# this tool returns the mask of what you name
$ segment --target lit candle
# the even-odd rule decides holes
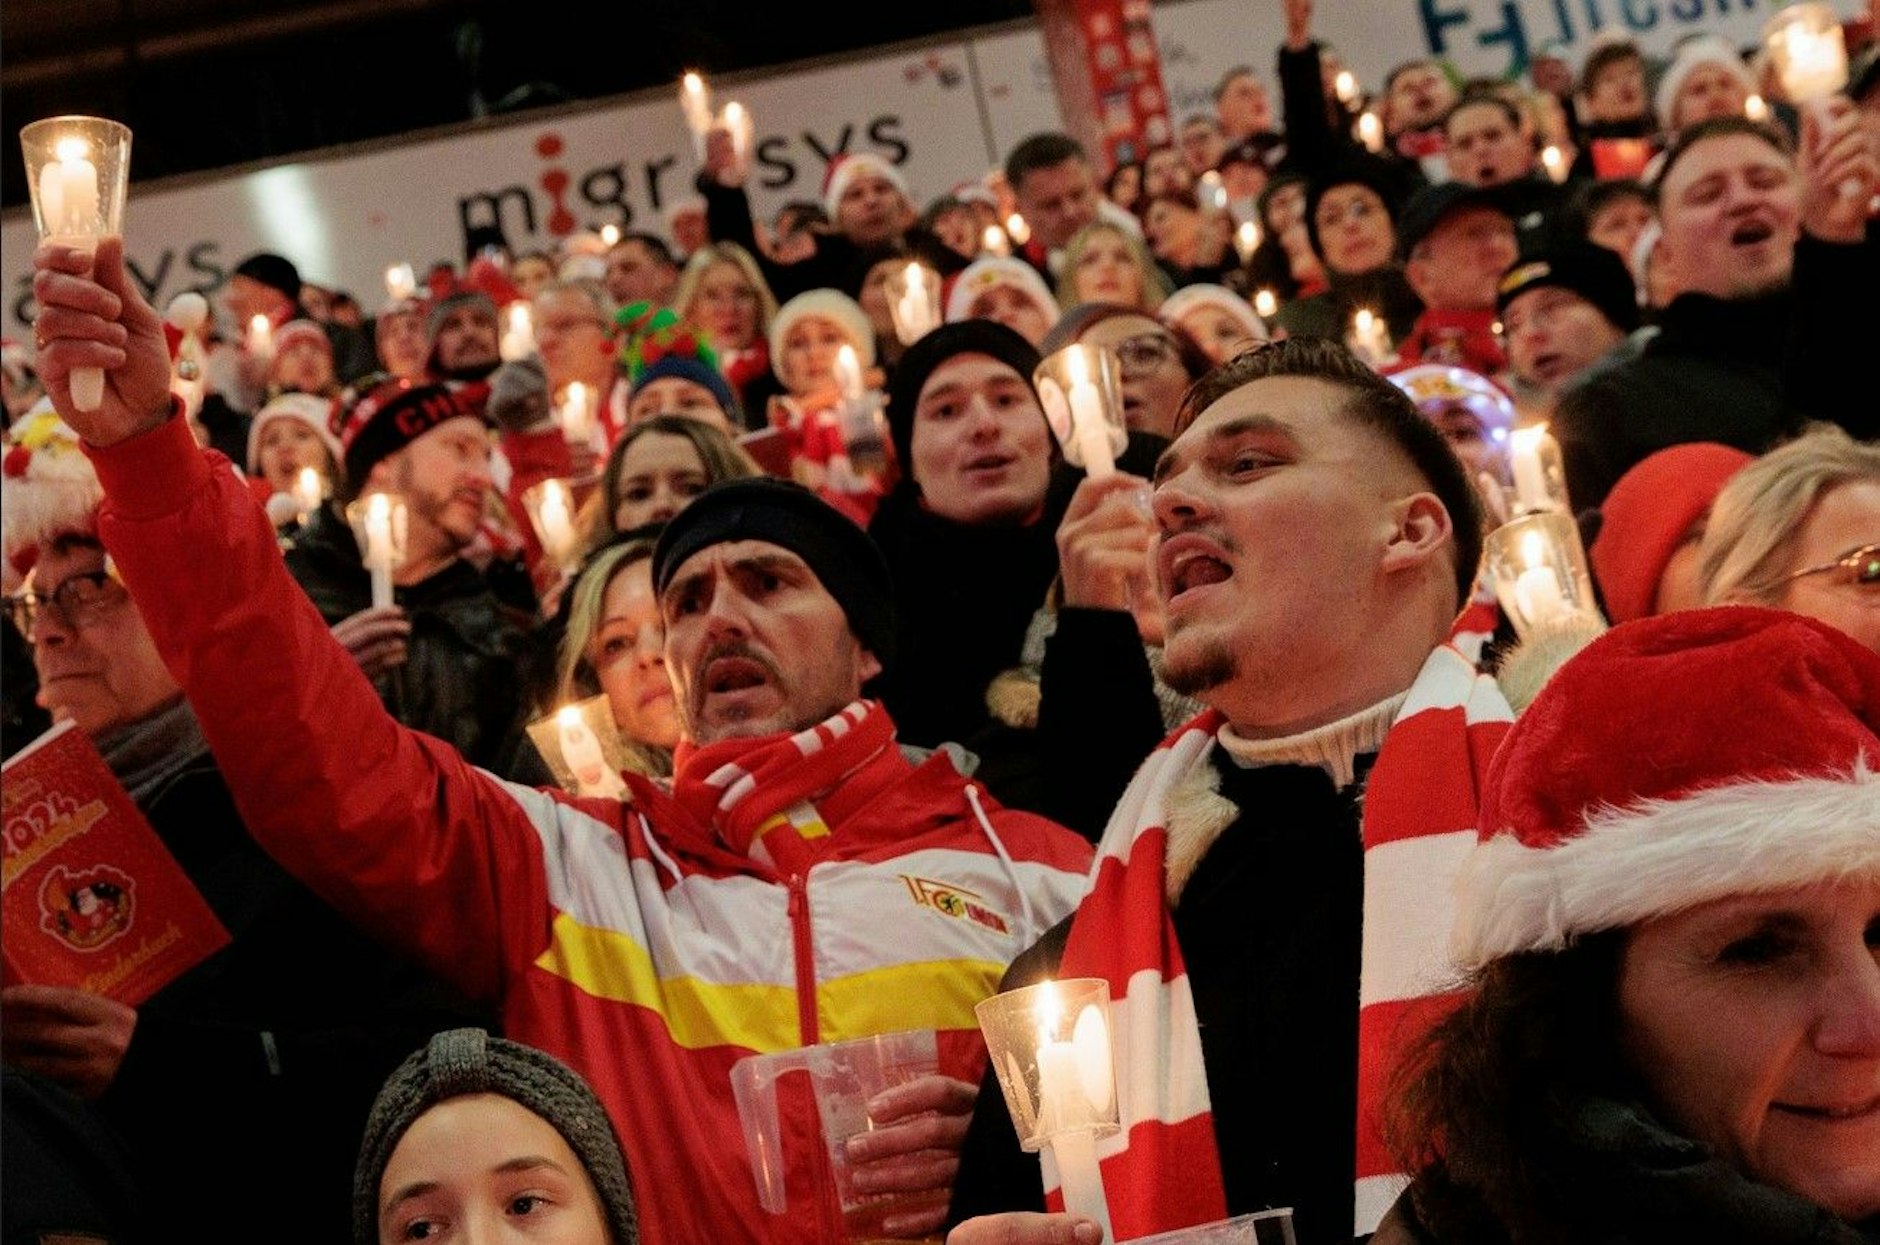
[[[600,742],[578,705],[566,705],[556,712],[556,722],[563,761],[573,776],[580,796],[622,798],[627,791],[617,771],[607,764]]]
[[[1369,150],[1374,153],[1382,152],[1386,143],[1381,120],[1374,112],[1366,111],[1360,115],[1357,121],[1357,129],[1360,142]]]
[[[1569,170],[1564,154],[1558,146],[1549,144],[1541,151],[1541,161],[1552,181],[1560,183],[1565,181]]]
[[[1013,244],[1022,247],[1028,242],[1030,235],[1029,226],[1021,215],[1015,212],[1008,216],[1005,223],[1005,232]]]
[[[313,512],[319,508],[325,496],[325,484],[318,470],[310,465],[299,469],[292,492],[300,522],[304,524]]]
[[[272,325],[270,318],[264,314],[256,314],[250,320],[246,337],[246,349],[252,355],[258,358],[271,358],[274,352]]]
[[[936,288],[928,284],[924,268],[918,263],[909,263],[903,271],[903,290],[892,307],[897,334],[904,344],[910,345],[937,326]]]
[[[1334,88],[1337,99],[1344,103],[1349,104],[1356,98],[1358,90],[1355,74],[1348,70],[1341,70],[1335,77]]]
[[[1101,394],[1092,379],[1092,371],[1086,348],[1072,346],[1068,364],[1069,391],[1068,398],[1072,420],[1072,434],[1088,477],[1094,481],[1106,480],[1115,473],[1114,458]]]
[[[569,444],[593,446],[598,428],[597,414],[587,386],[581,382],[571,382],[566,389],[564,399],[559,409],[560,420],[565,439]]]
[[[42,213],[49,239],[63,244],[89,247],[99,232],[100,187],[97,168],[89,158],[89,147],[84,138],[74,135],[60,139],[55,146],[56,159],[42,167],[40,174],[40,193]]]
[[[1513,430],[1510,437],[1510,458],[1515,490],[1514,511],[1516,515],[1561,509],[1550,488],[1544,456],[1553,443],[1545,424]]]
[[[370,575],[372,608],[384,608],[393,604],[392,573],[398,561],[394,532],[397,516],[394,509],[401,510],[403,506],[386,493],[373,493],[367,500],[364,521],[367,547],[363,559]]]
[[[618,225],[609,223],[601,227],[600,234],[602,242],[610,248],[619,242],[621,235],[621,231]]]
[[[734,100],[727,103],[722,113],[721,122],[731,136],[735,155],[740,167],[748,163],[754,135],[754,125],[748,110],[739,102]]]
[[[556,565],[566,571],[579,561],[578,539],[573,514],[572,498],[566,483],[558,479],[549,479],[542,484],[532,514],[544,552]]]
[[[1769,119],[1770,111],[1766,102],[1760,94],[1752,93],[1746,97],[1744,108],[1746,118],[1754,122],[1761,123],[1765,122]]]
[[[532,315],[530,305],[525,301],[519,300],[509,304],[506,313],[506,325],[499,347],[500,356],[506,362],[516,362],[527,358],[535,353],[536,345],[532,328]]]
[[[834,368],[839,395],[844,403],[855,402],[861,398],[863,391],[862,374],[857,353],[851,345],[844,343],[839,349]]]
[[[1242,222],[1237,228],[1235,238],[1236,249],[1243,264],[1248,263],[1260,244],[1261,237],[1258,223],[1252,219]]]
[[[414,298],[416,290],[416,274],[410,263],[400,263],[389,266],[386,270],[384,279],[388,300],[398,302]]]
[[[1227,205],[1227,193],[1221,175],[1217,172],[1211,170],[1201,175],[1197,196],[1201,207],[1215,211],[1224,211]]]
[[[1353,327],[1353,351],[1366,363],[1374,368],[1385,362],[1389,358],[1390,347],[1384,322],[1368,308],[1361,308],[1354,314]]]
[[[1276,313],[1278,309],[1277,297],[1271,289],[1261,289],[1255,294],[1254,305],[1256,313],[1264,319],[1271,319]]]
[[[982,253],[1002,257],[1009,255],[1010,251],[1009,241],[1004,230],[996,224],[990,224],[983,231],[981,247]]]
[[[1114,1240],[1095,1147],[1096,1132],[1111,1112],[1115,1084],[1107,1022],[1099,1007],[1087,1003],[1078,1014],[1069,1041],[1056,1038],[1062,1016],[1055,983],[1045,983],[1038,995],[1039,1045],[1036,1058],[1039,1075],[1038,1128],[1056,1163],[1066,1211],[1091,1217],[1103,1227],[1103,1240]]]
[[[1530,628],[1541,627],[1571,615],[1573,611],[1554,568],[1547,557],[1545,544],[1539,532],[1529,531],[1523,535],[1520,546],[1520,557],[1523,564],[1514,584],[1515,604]]]
[[[712,126],[712,114],[708,92],[703,77],[695,72],[686,72],[683,77],[680,95],[680,105],[689,129],[700,146]]]
[[[1846,83],[1847,68],[1845,47],[1837,19],[1829,26],[1812,30],[1806,21],[1797,19],[1778,26],[1771,44],[1780,78],[1791,101],[1799,105],[1805,105],[1832,95]]]

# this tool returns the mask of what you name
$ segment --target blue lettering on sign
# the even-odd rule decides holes
[[[1441,55],[1448,51],[1446,32],[1449,27],[1469,24],[1468,11],[1455,9],[1439,10],[1435,0],[1419,0],[1419,8],[1425,31],[1426,42],[1432,54]]]
[[[1621,0],[1621,12],[1627,26],[1634,31],[1646,31],[1656,26],[1660,15],[1655,0],[1642,0],[1643,16],[1637,10],[1641,4],[1641,0]]]

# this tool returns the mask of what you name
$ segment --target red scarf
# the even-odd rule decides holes
[[[1185,778],[1190,789],[1206,769],[1224,718],[1210,710],[1174,734],[1143,764],[1104,831],[1092,887],[1073,919],[1059,973],[1062,978],[1099,976],[1109,982],[1122,1133],[1098,1143],[1103,1181],[1117,1241],[1225,1219],[1227,1209],[1193,998],[1165,897],[1167,824]],[[1404,1183],[1378,1133],[1376,1112],[1391,1062],[1405,1040],[1452,1006],[1457,995],[1434,993],[1448,980],[1449,881],[1475,838],[1477,796],[1493,751],[1512,716],[1497,686],[1447,643],[1426,661],[1387,735],[1368,779],[1363,807],[1364,909],[1359,1014],[1356,1233],[1371,1233]],[[1047,1198],[1054,1209],[1063,1209],[1057,1173],[1046,1161]]]
[[[893,721],[878,703],[858,700],[824,721],[794,734],[727,740],[699,748],[682,742],[675,753],[674,797],[730,849],[771,865],[783,876],[801,875],[833,850],[832,832],[854,811],[854,799],[874,790],[874,784],[848,784],[851,799],[842,798],[846,780],[867,767],[898,762]]]

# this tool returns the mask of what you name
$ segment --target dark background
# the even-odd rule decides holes
[[[1032,16],[1029,0],[942,0],[938,3],[751,3],[734,0],[682,0],[584,5],[455,0],[7,0],[0,7],[0,114],[7,132],[0,149],[0,203],[11,206],[27,200],[17,130],[34,119],[64,113],[102,115],[125,122],[134,132],[134,181],[252,162],[427,127],[673,83],[687,68],[720,75]]]

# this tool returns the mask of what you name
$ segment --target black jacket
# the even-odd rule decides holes
[[[1571,502],[1580,512],[1598,506],[1619,478],[1642,458],[1671,445],[1714,440],[1757,455],[1797,432],[1808,419],[1837,423],[1859,440],[1880,437],[1880,402],[1875,402],[1866,362],[1873,354],[1877,316],[1873,291],[1880,286],[1880,248],[1872,242],[1837,246],[1804,236],[1797,244],[1791,288],[1756,299],[1723,300],[1704,294],[1682,294],[1665,309],[1658,334],[1635,360],[1600,371],[1562,395],[1552,426],[1562,452]]]
[[[381,696],[399,722],[447,741],[474,764],[495,765],[519,707],[514,660],[534,609],[526,574],[518,565],[497,561],[485,572],[460,559],[416,585],[395,588],[394,601],[406,611],[412,624],[406,663],[377,682]],[[349,526],[330,506],[316,513],[286,554],[287,567],[330,625],[370,606],[370,581]]]

